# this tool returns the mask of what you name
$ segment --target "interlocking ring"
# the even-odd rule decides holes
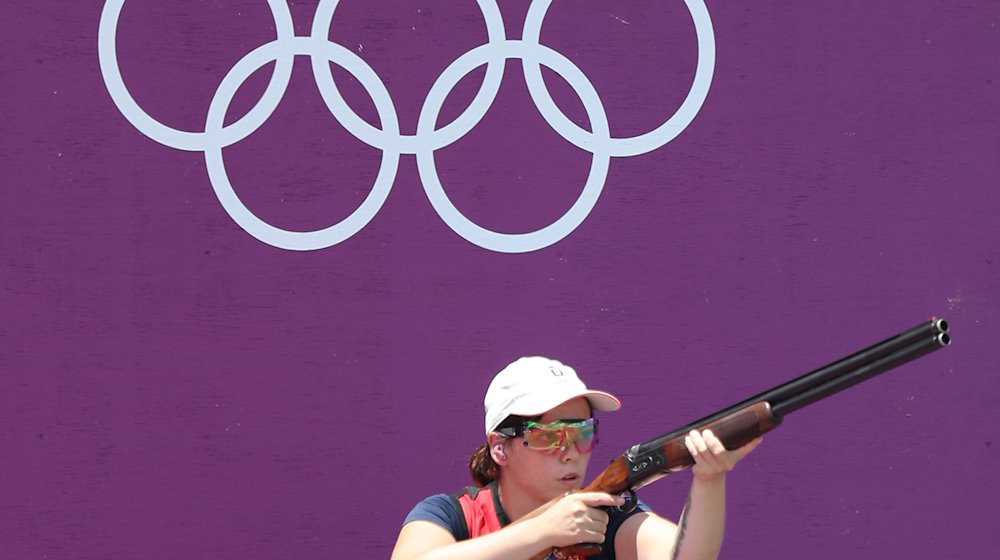
[[[125,0],[106,0],[99,27],[98,52],[103,80],[119,111],[138,131],[159,143],[179,150],[204,152],[210,182],[223,208],[239,226],[263,243],[289,250],[315,250],[339,244],[365,227],[383,205],[394,182],[401,155],[414,155],[423,187],[435,211],[452,230],[471,243],[495,252],[520,253],[541,249],[562,240],[585,220],[602,194],[611,158],[636,156],[658,149],[678,136],[695,118],[707,95],[714,71],[715,43],[711,20],[703,0],[685,0],[697,33],[698,57],[693,83],[683,103],[672,116],[652,131],[633,137],[612,137],[603,104],[588,77],[566,57],[540,42],[541,25],[552,0],[534,0],[529,7],[521,40],[507,39],[496,0],[476,0],[487,27],[487,42],[461,55],[446,68],[430,88],[419,115],[416,134],[401,135],[395,106],[386,87],[372,67],[350,49],[327,39],[339,0],[320,0],[309,36],[296,36],[287,2],[268,0],[278,38],[256,48],[239,60],[221,81],[210,104],[204,132],[179,131],[155,120],[136,103],[125,85],[119,68],[116,48],[117,26]],[[371,191],[357,209],[335,225],[312,231],[291,231],[273,226],[250,211],[237,195],[226,172],[221,150],[244,139],[263,125],[280,103],[288,86],[295,56],[309,56],[314,78],[328,111],[352,136],[383,152],[380,167]],[[529,94],[547,124],[567,141],[594,156],[583,191],[569,210],[554,222],[533,232],[510,234],[491,231],[468,219],[448,198],[437,172],[433,153],[461,139],[481,121],[497,96],[507,59],[520,59]],[[542,80],[542,65],[562,76],[584,104],[592,130],[588,131],[573,123],[556,105]],[[349,107],[336,86],[328,64],[333,62],[355,77],[375,104],[381,128],[371,125]],[[225,126],[224,117],[236,91],[255,71],[274,61],[275,67],[267,87],[254,107],[235,122]],[[435,125],[446,97],[464,76],[485,64],[487,75],[471,103],[457,118],[440,128]]]

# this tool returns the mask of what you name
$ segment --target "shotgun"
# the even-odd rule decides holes
[[[684,437],[692,430],[711,429],[728,450],[736,449],[778,426],[785,415],[950,344],[947,321],[940,319],[933,319],[808,373],[677,429],[645,442],[634,445],[614,460],[589,484],[581,490],[626,495],[626,505],[622,508],[634,508],[636,503],[635,490],[671,473],[693,466],[694,461],[684,445]],[[535,558],[553,557],[561,560],[579,559],[601,552],[601,544],[582,543],[572,546],[552,549]]]

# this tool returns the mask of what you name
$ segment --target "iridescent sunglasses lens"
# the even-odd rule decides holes
[[[541,451],[565,451],[571,443],[575,443],[580,453],[589,453],[597,443],[597,421],[592,418],[580,421],[557,421],[546,423],[540,423],[531,421],[525,422],[523,435],[526,446],[531,449]]]

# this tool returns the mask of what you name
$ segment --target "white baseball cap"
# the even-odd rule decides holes
[[[582,382],[573,368],[558,361],[542,357],[534,356],[521,358],[507,366],[495,376],[487,390],[484,401],[486,434],[492,432],[510,415],[531,417],[540,415],[572,399],[579,397],[586,397],[594,410],[617,411],[622,404],[618,398],[607,392],[591,390]]]

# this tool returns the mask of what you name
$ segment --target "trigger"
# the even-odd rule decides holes
[[[638,501],[635,491],[630,489],[620,495],[625,499],[625,503],[620,506],[614,506],[614,509],[622,513],[630,513],[637,507]]]

